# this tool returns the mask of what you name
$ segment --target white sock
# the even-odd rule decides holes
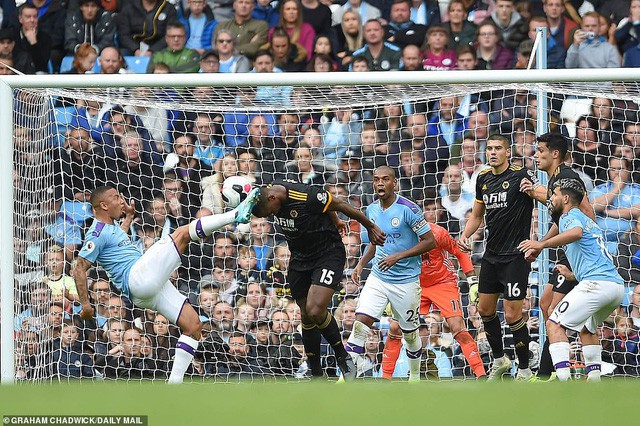
[[[189,229],[190,236],[193,241],[198,241],[207,236],[209,236],[215,231],[225,226],[234,222],[236,213],[235,209],[224,213],[204,216],[191,222]]]
[[[364,354],[364,345],[370,331],[370,327],[361,322],[356,320],[353,325],[352,332],[348,339],[345,349],[353,354]]]
[[[422,342],[419,336],[417,331],[414,331],[410,333],[404,333],[404,339],[406,346],[406,350],[408,361],[410,373],[410,380],[420,380],[420,369],[422,350]]]
[[[582,347],[582,349],[584,358],[586,366],[587,380],[592,381],[600,381],[601,371],[602,358],[601,353],[602,349],[600,345],[586,345]]]
[[[170,384],[178,384],[183,382],[184,374],[194,358],[195,351],[198,347],[198,341],[184,334],[180,336],[176,345],[175,355],[172,370],[168,382]]]
[[[557,377],[561,381],[568,381],[571,375],[570,368],[570,344],[567,342],[559,342],[555,343],[551,343],[549,346],[549,349],[556,372]]]

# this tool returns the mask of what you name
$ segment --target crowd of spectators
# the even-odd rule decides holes
[[[535,96],[526,90],[503,90],[409,102],[317,112],[246,109],[233,112],[210,112],[105,102],[92,99],[58,98],[57,108],[72,117],[52,131],[58,135],[45,149],[35,145],[37,135],[19,98],[15,106],[22,115],[15,128],[16,187],[30,202],[16,238],[17,279],[16,362],[18,378],[167,378],[178,330],[159,314],[137,309],[115,291],[101,269],[92,270],[88,283],[97,318],[89,322],[78,319],[77,288],[68,274],[92,218],[87,202],[93,188],[109,183],[136,204],[137,217],[131,229],[132,240],[143,250],[191,219],[224,211],[220,188],[225,178],[241,174],[259,186],[285,177],[324,187],[334,195],[362,209],[375,200],[371,171],[384,163],[397,169],[399,193],[421,204],[429,221],[441,224],[455,236],[463,227],[474,197],[476,177],[485,167],[484,144],[490,133],[500,132],[512,138],[512,163],[533,168],[537,114]],[[59,71],[64,56],[74,55],[70,72],[126,73],[124,56],[149,57],[147,72],[246,72],[505,69],[527,66],[536,26],[547,26],[550,67],[600,67],[632,65],[640,22],[640,1],[483,1],[451,0],[442,11],[435,1],[350,1],[332,6],[316,0],[286,0],[278,7],[264,1],[239,0],[207,4],[204,0],[177,2],[138,0],[128,2],[32,0],[16,9],[1,3],[0,62],[26,73]],[[255,217],[248,226],[229,227],[200,242],[191,244],[171,282],[196,306],[206,329],[199,355],[189,371],[193,377],[268,378],[282,375],[302,377],[307,373],[301,338],[300,309],[291,299],[286,277],[290,253],[274,223]],[[551,126],[571,140],[569,162],[584,178],[608,247],[628,284],[629,295],[622,307],[602,327],[604,357],[614,374],[639,375],[640,361],[637,330],[640,325],[640,125],[638,104],[613,97],[555,96],[549,104]],[[460,350],[437,311],[422,318],[420,334],[425,345],[424,372],[430,378],[471,377]],[[365,248],[357,223],[351,221],[344,242],[348,254],[342,291],[336,294],[331,308],[347,339],[353,323],[359,289],[346,278]],[[370,337],[358,368],[362,376],[379,376],[386,321]],[[295,91],[285,86],[238,90],[237,96],[272,105],[288,105]],[[29,194],[25,170],[39,162],[53,166],[53,185]],[[537,334],[540,285],[534,269],[525,317],[533,335]],[[490,352],[475,306],[465,303],[468,323],[487,364]],[[172,90],[138,89],[137,98],[171,102]],[[472,258],[477,265],[482,255],[484,235],[479,229]],[[335,361],[325,345],[322,359],[329,374],[335,374]],[[210,88],[194,88],[189,92],[195,102],[208,98]],[[400,358],[396,375],[407,374],[406,360]],[[580,364],[580,343],[574,342],[575,363]]]

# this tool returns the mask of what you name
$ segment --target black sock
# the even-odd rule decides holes
[[[545,341],[541,355],[539,368],[538,371],[538,377],[550,377],[554,370],[553,362],[549,350],[549,345],[550,343],[548,337]]]
[[[305,351],[307,358],[307,362],[313,376],[322,376],[323,374],[321,364],[320,351],[322,335],[321,335],[320,331],[315,324],[310,325],[302,323],[302,338]]]
[[[492,354],[495,359],[500,358],[504,356],[504,349],[502,337],[501,323],[496,313],[491,316],[487,317],[481,317],[484,325],[484,330],[486,334],[487,338],[492,350]]]
[[[342,338],[337,322],[331,313],[327,312],[327,316],[323,322],[317,326],[323,336],[333,349],[335,354],[337,358],[342,358],[348,355],[346,351],[342,342]]]
[[[511,324],[509,324],[513,337],[515,352],[519,362],[518,369],[525,369],[529,367],[529,349],[530,337],[527,325],[523,318]]]

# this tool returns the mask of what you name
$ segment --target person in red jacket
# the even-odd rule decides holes
[[[436,241],[436,247],[422,255],[422,267],[420,276],[421,294],[420,314],[427,315],[432,307],[440,311],[447,323],[454,337],[460,345],[464,355],[476,376],[481,377],[487,375],[475,341],[466,328],[457,280],[456,270],[449,257],[449,252],[457,258],[470,286],[470,300],[474,300],[477,293],[477,287],[478,279],[469,255],[461,251],[453,238],[446,229],[436,224],[434,215],[425,214]],[[383,377],[388,379],[392,377],[402,344],[400,328],[397,321],[392,319],[383,354]]]

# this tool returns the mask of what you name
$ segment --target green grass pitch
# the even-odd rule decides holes
[[[606,380],[599,384],[582,382],[525,384],[512,382],[493,383],[479,382],[424,382],[418,383],[369,381],[344,384],[325,382],[281,383],[193,384],[174,387],[158,383],[85,383],[0,386],[0,415],[149,415],[149,426],[166,425],[222,425],[245,426],[295,425],[299,426],[316,425],[330,426],[347,424],[400,426],[407,425],[469,426],[486,425],[602,425],[632,422],[637,418],[639,380]]]

